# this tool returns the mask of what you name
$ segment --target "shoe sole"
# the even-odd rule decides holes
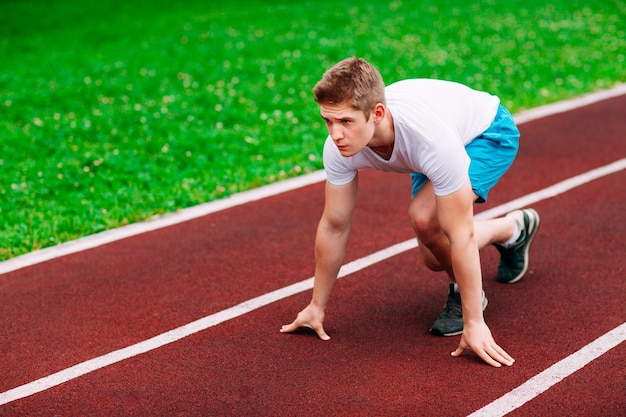
[[[534,239],[540,224],[540,218],[538,213],[533,209],[526,209],[521,210],[529,216],[528,235],[529,239],[524,249],[524,266],[521,272],[515,277],[511,280],[507,281],[499,281],[505,283],[512,284],[520,281],[524,276],[528,269],[529,265],[529,253],[530,247]]]
[[[446,336],[444,337],[456,336],[462,334],[463,330],[461,329],[460,331],[448,333],[442,333],[438,331],[431,328],[429,331],[432,334],[438,336]],[[486,308],[488,304],[488,300],[484,292],[483,290],[482,307],[483,312]]]

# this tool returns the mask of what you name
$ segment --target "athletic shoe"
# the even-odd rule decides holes
[[[540,218],[537,212],[533,209],[525,209],[521,211],[523,215],[523,224],[519,224],[521,231],[520,235],[517,241],[509,247],[506,248],[500,244],[494,244],[500,253],[501,257],[498,268],[497,277],[498,281],[504,283],[515,283],[522,279],[528,268],[529,264],[529,252],[530,246],[534,239],[540,223]]]
[[[461,334],[463,330],[462,308],[460,292],[459,292],[457,284],[451,282],[450,286],[447,301],[442,312],[438,318],[433,324],[430,330],[430,333],[438,336],[453,336]],[[483,311],[487,307],[488,301],[483,290],[482,295],[482,307]]]

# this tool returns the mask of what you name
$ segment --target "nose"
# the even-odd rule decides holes
[[[331,137],[334,141],[337,141],[343,138],[343,130],[340,124],[339,124],[334,123],[329,126],[329,133]]]

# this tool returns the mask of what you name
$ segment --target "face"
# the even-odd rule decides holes
[[[320,113],[326,124],[330,136],[343,157],[348,157],[356,154],[368,145],[374,134],[375,124],[374,111],[367,122],[363,111],[353,109],[351,105],[343,103],[337,104],[320,104]]]

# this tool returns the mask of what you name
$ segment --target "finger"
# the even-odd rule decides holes
[[[501,367],[502,365],[501,363],[497,361],[489,355],[486,351],[481,349],[481,350],[477,352],[478,356],[485,362],[490,365],[494,367]]]
[[[514,359],[509,355],[501,348],[496,344],[495,347],[490,349],[490,353],[482,349],[477,349],[476,354],[485,362],[490,365],[495,367],[499,367],[503,364],[510,366],[514,363]],[[461,345],[454,351],[450,354],[455,357],[459,357],[468,348]]]
[[[486,349],[482,349],[476,353],[485,361],[485,362],[492,366],[497,367],[501,367],[501,365],[512,366],[515,360],[498,345],[489,345]]]
[[[314,330],[320,339],[325,340],[330,340],[330,336],[326,333],[322,326],[315,328],[310,325],[306,324],[301,324],[296,320],[290,324],[281,326],[280,333],[287,333],[295,331],[301,328],[308,328]]]
[[[287,325],[283,325],[280,330],[281,333],[285,333],[292,332],[296,330],[301,327],[297,322],[297,320]]]
[[[500,363],[508,366],[512,366],[515,361],[511,356],[498,345],[495,345],[490,348],[488,353],[492,358]]]
[[[455,357],[457,357],[461,355],[464,351],[466,349],[460,346],[454,351],[450,354]]]
[[[452,356],[457,357],[461,355],[465,350],[469,348],[471,349],[467,343],[466,342],[464,337],[462,336],[458,346],[456,350],[452,352],[451,353]]]
[[[322,327],[321,327],[315,332],[317,333],[319,338],[323,340],[330,340],[330,336],[326,333]]]

